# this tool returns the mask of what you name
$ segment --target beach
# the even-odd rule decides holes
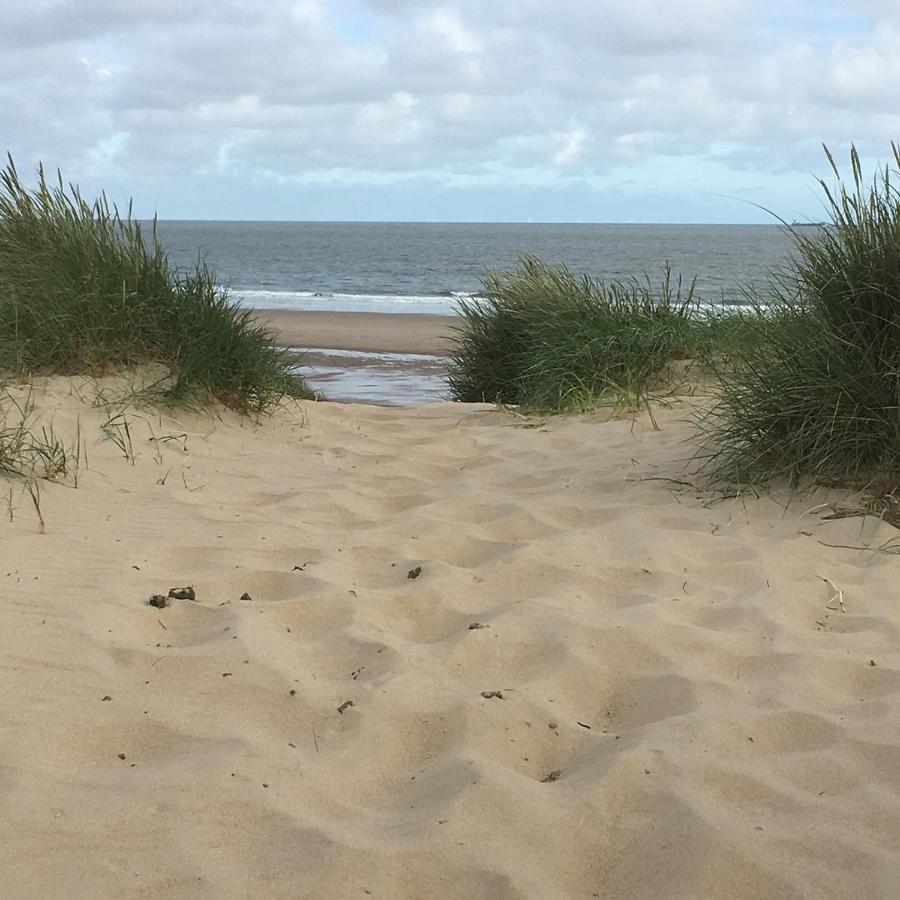
[[[331,400],[389,405],[412,405],[448,399],[447,376],[452,343],[460,317],[425,314],[274,310],[260,309],[255,318],[274,332],[280,346],[287,348],[296,356],[298,371],[312,388]]]
[[[0,900],[900,900],[900,157],[896,94],[900,1],[859,4],[467,2],[69,3],[6,4],[0,196]]]
[[[304,351],[320,349],[338,349],[358,352],[445,355],[450,352],[457,317],[410,313],[333,312],[259,309],[255,316],[275,332],[281,345]]]
[[[869,550],[896,538],[897,530],[871,517],[824,519],[847,492],[717,496],[686,475],[696,400],[677,400],[636,417],[576,416],[539,420],[489,406],[440,403],[404,409],[310,402],[288,405],[254,423],[225,410],[214,416],[124,409],[131,435],[123,451],[101,428],[115,409],[97,407],[97,384],[57,376],[33,385],[38,420],[85,442],[77,485],[40,483],[41,531],[31,497],[11,482],[0,537],[0,643],[4,688],[0,695],[0,872],[7,897],[408,898],[893,898],[900,875],[900,678],[895,555]],[[149,597],[189,586],[195,597],[149,606]],[[379,347],[425,347],[385,332]],[[8,387],[21,402],[29,389]]]

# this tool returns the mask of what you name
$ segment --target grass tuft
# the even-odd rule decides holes
[[[461,318],[449,381],[454,399],[469,402],[493,402],[522,405],[538,411],[567,412],[586,410],[604,402],[642,402],[648,391],[666,381],[666,368],[673,360],[687,356],[699,339],[698,308],[693,282],[686,286],[666,268],[660,288],[654,292],[649,281],[603,283],[587,275],[576,277],[564,266],[552,267],[532,256],[524,256],[515,272],[491,272],[484,278],[482,298],[460,302]]]
[[[11,157],[0,175],[0,367],[24,377],[37,372],[102,374],[112,369],[152,363],[162,364],[169,373],[148,392],[145,399],[196,406],[216,401],[243,412],[263,412],[287,397],[311,397],[301,380],[291,372],[291,361],[276,347],[274,336],[252,320],[251,313],[229,300],[203,265],[186,274],[174,274],[159,240],[155,219],[148,233],[132,217],[131,206],[124,215],[102,195],[92,202],[85,199],[75,185],[66,186],[60,176],[51,184],[40,168],[37,188],[30,192],[21,182]]]
[[[851,151],[852,182],[843,181],[831,154],[825,150],[838,183],[833,187],[820,180],[831,223],[813,232],[794,230],[795,256],[772,286],[770,319],[739,352],[736,367],[721,375],[721,401],[700,423],[708,439],[700,460],[717,479],[741,483],[787,477],[794,483],[876,483],[889,489],[900,484],[900,196],[896,180],[900,166],[900,147],[893,145],[894,165],[878,170],[871,185],[865,184],[856,148]]]
[[[67,446],[55,431],[52,422],[38,429],[33,425],[34,402],[30,391],[21,402],[6,390],[0,398],[0,476],[28,479],[40,478],[49,481],[56,481],[71,477],[76,488],[81,463],[80,448],[80,430],[72,447]]]

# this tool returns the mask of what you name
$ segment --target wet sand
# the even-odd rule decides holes
[[[276,332],[282,345],[303,350],[313,348],[361,351],[445,355],[449,352],[457,317],[420,314],[400,314],[306,311],[259,309],[256,315]]]

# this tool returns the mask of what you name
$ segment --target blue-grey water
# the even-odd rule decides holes
[[[166,222],[160,223],[160,235],[174,265],[188,269],[203,259],[237,300],[254,307],[452,314],[458,298],[478,291],[485,270],[514,268],[520,255],[529,252],[550,263],[563,263],[576,273],[585,272],[604,279],[622,279],[647,274],[657,283],[667,262],[687,279],[697,276],[697,292],[706,300],[738,300],[742,284],[764,285],[770,270],[784,262],[790,250],[790,239],[777,225],[625,225],[231,222]]]
[[[648,276],[659,285],[666,262],[688,282],[695,276],[698,296],[709,301],[740,302],[744,286],[763,288],[771,271],[784,263],[791,250],[790,239],[779,226],[472,224],[225,222],[166,221],[159,224],[160,236],[174,266],[188,270],[203,260],[234,299],[250,307],[279,309],[452,314],[460,298],[479,292],[482,275],[489,269],[509,270],[524,253],[606,280]],[[300,369],[311,385],[333,399],[383,403],[419,403],[447,396],[439,362],[393,354],[343,354],[306,347],[310,364]]]

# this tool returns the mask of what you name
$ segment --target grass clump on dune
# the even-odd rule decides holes
[[[893,146],[894,164],[878,171],[870,187],[864,183],[857,151],[851,150],[852,184],[844,183],[831,155],[827,156],[838,182],[833,190],[822,180],[830,224],[813,232],[794,231],[795,256],[775,283],[770,303],[778,327],[758,327],[756,337],[741,350],[736,367],[721,377],[721,402],[703,422],[709,441],[704,463],[717,478],[740,482],[786,476],[794,482],[845,482],[874,481],[894,487],[900,486],[900,193],[895,180],[900,169],[900,148]]]
[[[52,422],[38,429],[31,419],[34,407],[31,392],[20,400],[0,386],[0,477],[12,477],[28,479],[42,478],[52,482],[73,473],[76,487],[81,453],[79,428],[70,447],[55,432]]]
[[[610,399],[640,399],[663,378],[668,364],[686,355],[697,339],[696,303],[692,284],[686,288],[667,269],[659,292],[639,281],[603,283],[586,275],[577,278],[565,266],[552,267],[532,256],[524,256],[517,271],[487,274],[481,298],[460,303],[462,323],[457,330],[457,341],[449,382],[454,399],[470,402],[482,401],[524,405],[536,410],[559,412],[585,410]]]
[[[158,238],[155,219],[148,235],[129,213],[124,216],[102,196],[89,203],[75,186],[65,186],[61,178],[51,186],[40,169],[38,187],[31,192],[22,185],[11,158],[0,174],[0,367],[24,375],[31,373],[103,373],[111,369],[160,362],[171,375],[157,385],[150,398],[181,403],[219,402],[242,411],[263,411],[287,396],[310,396],[267,330],[253,322],[250,313],[231,301],[203,266],[187,274],[174,274]]]

